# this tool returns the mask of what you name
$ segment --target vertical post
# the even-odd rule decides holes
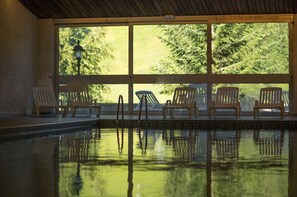
[[[129,36],[128,44],[129,48],[129,57],[128,62],[129,60],[128,68],[129,66],[128,73],[129,77],[128,92],[128,110],[129,114],[133,114],[133,84],[134,82],[132,77],[133,75],[133,66],[134,68],[133,59],[133,55],[134,57],[133,50],[133,40],[134,38],[133,25],[129,24],[129,32],[128,30]]]

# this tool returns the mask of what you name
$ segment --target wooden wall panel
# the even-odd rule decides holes
[[[55,19],[72,18],[80,18],[125,17],[147,17],[171,15],[179,16],[214,15],[225,15],[258,14],[297,14],[297,4],[296,0],[211,0],[213,1],[205,0],[145,0],[147,1],[139,0],[65,0],[61,1],[45,0],[18,0],[38,18],[51,18]]]

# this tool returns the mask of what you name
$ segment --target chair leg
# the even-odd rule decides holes
[[[197,117],[198,115],[198,111],[200,111],[196,108],[198,107],[194,107],[193,112],[194,110],[194,116]]]
[[[92,114],[92,107],[90,107],[89,112],[89,116],[93,115]]]
[[[280,108],[281,115],[281,119],[285,118],[284,117],[284,108],[282,108],[281,110]]]
[[[36,115],[39,116],[40,114],[40,108],[36,106],[35,110],[36,108]]]
[[[166,109],[164,107],[162,110],[163,119],[166,119]]]
[[[67,113],[67,111],[66,107],[62,107],[61,110],[62,108],[62,117],[66,117]]]
[[[74,108],[72,108],[72,116],[75,117],[76,113],[76,107]]]
[[[210,119],[211,119],[211,115],[212,109],[209,108],[208,112],[209,118]]]
[[[190,108],[188,108],[188,111],[190,119],[192,118],[192,109]]]
[[[100,117],[101,109],[100,105],[99,107],[96,108],[97,113],[96,116],[96,117]]]

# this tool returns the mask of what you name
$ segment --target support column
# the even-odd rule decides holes
[[[297,97],[297,16],[295,13],[293,21],[289,24],[290,33],[289,36],[289,62],[291,78],[290,83],[290,108],[291,115],[297,115],[297,104],[296,99],[292,99]]]

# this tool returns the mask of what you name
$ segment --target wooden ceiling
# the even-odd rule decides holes
[[[61,19],[70,18],[95,18],[126,17],[149,17],[170,15],[181,16],[224,15],[238,15],[261,14],[290,14],[297,13],[297,0],[19,0],[23,5],[37,17],[42,19],[45,18]]]

